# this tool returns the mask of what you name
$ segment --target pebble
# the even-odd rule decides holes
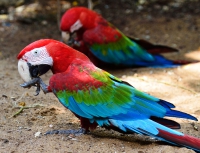
[[[163,6],[163,8],[162,8],[164,11],[168,11],[169,9],[169,7],[167,6]]]
[[[8,143],[10,141],[7,139],[3,139],[3,143]]]
[[[123,74],[122,79],[124,79],[128,76],[124,75]]]
[[[147,35],[146,34],[145,39],[150,39],[150,37],[151,36]]]
[[[51,124],[48,126],[51,128],[54,126]]]
[[[36,131],[35,135],[34,133],[35,137],[40,137],[41,133],[39,130],[37,133]]]
[[[167,74],[169,75],[173,75],[175,73],[172,71],[168,71]]]

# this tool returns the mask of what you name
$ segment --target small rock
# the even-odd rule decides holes
[[[167,74],[169,75],[173,75],[175,73],[172,71],[168,71]]]
[[[41,136],[41,132],[39,131],[35,133],[35,137],[40,137]]]
[[[145,0],[139,0],[139,4],[141,4],[141,5],[145,3],[147,1]]]
[[[124,79],[128,76],[124,75],[123,74],[122,79]]]
[[[16,97],[10,97],[11,99],[15,101],[16,99]]]
[[[3,138],[3,143],[8,143],[9,141],[10,140],[4,139]]]
[[[43,25],[47,25],[49,23],[45,20],[44,20],[40,23]]]
[[[151,36],[147,35],[146,34],[145,39],[150,39],[150,37]]]
[[[3,94],[2,97],[7,98],[8,98],[8,96]]]
[[[169,7],[167,6],[163,6],[163,10],[166,11],[170,10],[169,9]]]

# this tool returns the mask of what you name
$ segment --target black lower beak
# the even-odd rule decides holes
[[[74,38],[74,33],[70,33],[70,36],[68,41],[67,44],[68,45],[70,46],[74,44],[75,39]]]
[[[51,66],[46,64],[36,65],[35,66],[30,64],[31,63],[27,63],[29,67],[29,71],[32,78],[35,78],[44,74],[49,70],[51,69]]]

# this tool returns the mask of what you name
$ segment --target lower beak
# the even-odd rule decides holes
[[[29,68],[29,72],[32,78],[35,78],[44,74],[51,68],[51,66],[46,64],[36,65],[35,66],[30,64],[31,63],[27,63],[27,64]]]
[[[34,78],[38,77],[46,73],[51,67],[51,66],[46,64],[38,65],[34,65],[36,66],[29,64],[31,63],[28,63],[25,61],[21,59],[18,62],[18,71],[20,75],[25,82],[29,82],[30,81]]]

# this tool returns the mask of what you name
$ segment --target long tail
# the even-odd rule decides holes
[[[175,61],[167,59],[166,58],[160,55],[160,54],[167,53],[178,52],[179,50],[175,48],[163,45],[155,44],[153,44],[145,40],[141,39],[134,38],[130,37],[127,37],[138,44],[148,52],[148,53],[152,54],[155,58],[155,62],[151,63],[146,62],[148,63],[142,62],[138,65],[144,66],[159,67],[174,67],[178,66],[193,63],[197,61],[176,60]]]
[[[164,67],[166,68],[175,67],[187,64],[193,63],[195,62],[181,60],[177,60],[175,61],[167,59],[161,55],[154,55],[154,59],[155,58],[154,62],[150,63],[149,63],[152,68],[153,67],[162,67],[160,68]],[[146,63],[144,64],[149,64],[148,63]]]
[[[178,145],[186,147],[194,150],[200,152],[200,139],[198,139],[198,138],[187,135],[179,135],[173,134],[163,130],[159,129],[158,128],[159,132],[157,136],[160,137],[170,143],[178,144]]]
[[[161,45],[153,44],[145,40],[142,39],[127,37],[138,44],[143,48],[149,52],[149,53],[154,54],[169,53],[174,52],[178,52],[178,49],[172,47],[164,46],[166,45]]]
[[[195,61],[193,62],[188,61],[180,60],[175,61],[167,59],[164,56],[160,55],[153,55],[154,59],[154,61],[146,61],[142,60],[140,61],[136,61],[135,60],[134,65],[137,65],[143,67],[148,67],[163,68],[168,68],[175,67],[187,64],[194,63],[195,63]],[[127,65],[131,65],[132,64],[132,60],[128,60],[126,61]]]
[[[132,121],[124,120],[124,121],[117,119],[109,119],[110,124],[109,128],[112,129],[116,130],[116,128],[117,128],[125,133],[129,133],[132,132],[144,135],[148,135],[149,136],[154,137],[160,140],[165,141],[174,145],[185,147],[189,148],[194,150],[200,152],[200,139],[187,135],[185,135],[182,133],[174,130],[170,128],[160,124],[155,121],[157,120],[146,119],[140,116],[140,119],[130,120]]]

